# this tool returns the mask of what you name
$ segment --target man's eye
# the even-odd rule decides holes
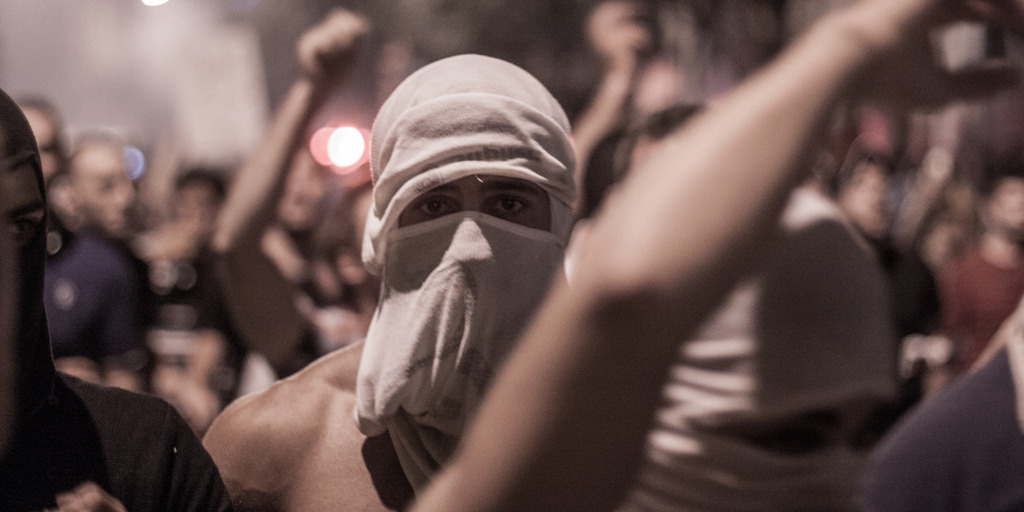
[[[431,198],[423,200],[419,205],[418,208],[422,213],[432,217],[438,217],[458,211],[458,207],[452,199],[440,197],[438,198]]]
[[[8,233],[18,240],[21,240],[30,235],[35,230],[38,225],[38,220],[28,217],[20,217],[12,220],[8,227]]]
[[[491,210],[499,216],[515,215],[530,207],[530,203],[520,197],[513,195],[505,195],[494,198],[491,202]]]
[[[427,213],[435,214],[443,210],[443,203],[440,201],[427,201],[422,205],[422,209]]]
[[[500,201],[500,205],[502,209],[508,212],[512,213],[517,212],[525,208],[526,204],[522,201],[517,198],[510,197],[506,198],[502,198]]]

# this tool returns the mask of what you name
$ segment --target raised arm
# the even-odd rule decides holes
[[[636,0],[606,0],[595,7],[588,20],[587,35],[593,49],[601,57],[603,72],[593,98],[574,125],[573,135],[577,166],[577,189],[582,186],[582,171],[595,146],[618,125],[623,124],[628,113],[630,101],[634,92],[643,58],[653,44],[651,31],[644,21],[643,5]],[[576,197],[583,197],[579,192]]]
[[[967,17],[1019,22],[1021,9],[1011,1],[867,0],[825,19],[773,63],[679,133],[670,137],[633,173],[618,196],[596,223],[591,240],[602,248],[591,259],[580,262],[574,286],[558,285],[493,387],[454,462],[413,508],[418,512],[448,510],[606,510],[614,508],[633,479],[666,373],[681,340],[690,334],[756,260],[757,246],[768,241],[787,194],[809,171],[802,163],[835,106],[848,97],[869,95],[878,100],[932,105],[953,97],[973,97],[1005,87],[1015,81],[1007,70],[951,75],[933,67],[928,48],[928,29],[948,20]]]
[[[281,103],[272,122],[259,145],[239,171],[221,213],[212,240],[213,248],[221,257],[221,268],[226,294],[243,336],[275,363],[281,344],[298,337],[304,321],[294,305],[293,289],[261,251],[261,239],[266,227],[273,221],[292,160],[303,145],[308,124],[322,107],[332,91],[346,76],[355,60],[359,44],[368,29],[368,21],[348,11],[336,10],[320,23],[305,33],[297,44],[297,55],[302,72]]]

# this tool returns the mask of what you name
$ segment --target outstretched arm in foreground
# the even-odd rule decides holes
[[[773,63],[679,133],[669,137],[632,176],[595,226],[592,241],[603,249],[592,258],[581,262],[574,286],[558,285],[493,387],[453,463],[422,496],[414,511],[569,510],[605,510],[614,508],[633,479],[664,378],[681,340],[686,338],[756,260],[754,248],[768,239],[790,189],[804,178],[808,166],[802,164],[835,106],[846,98],[861,97],[909,106],[931,106],[955,98],[979,97],[1014,83],[1014,75],[1004,69],[949,74],[934,67],[928,49],[928,30],[953,19],[970,18],[1022,25],[1022,7],[1012,1],[908,0],[866,0],[825,19]]]
[[[265,355],[276,363],[275,348],[291,339],[297,339],[304,321],[294,305],[292,289],[262,252],[261,240],[266,227],[272,222],[292,160],[303,145],[308,124],[323,106],[334,87],[342,82],[354,62],[358,46],[369,26],[364,19],[347,11],[337,10],[303,35],[296,47],[302,73],[284,98],[260,144],[238,173],[220,216],[211,243],[223,262],[221,268],[227,295],[243,335],[258,349],[272,352]]]

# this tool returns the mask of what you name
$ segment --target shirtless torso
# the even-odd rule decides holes
[[[353,416],[356,378],[362,347],[361,343],[323,357],[293,376],[277,383],[268,390],[238,399],[218,417],[204,438],[204,444],[213,457],[239,511],[372,511],[401,510],[411,499],[413,491],[405,479],[387,434],[369,439],[357,429]]]

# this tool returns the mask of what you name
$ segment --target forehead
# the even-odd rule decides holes
[[[123,156],[120,148],[111,145],[101,144],[91,144],[78,151],[73,160],[73,168],[75,172],[83,175],[104,176],[124,175],[124,165]]]
[[[538,194],[545,194],[544,190],[536,184],[526,180],[518,178],[484,175],[470,175],[433,188],[428,192],[461,191],[478,190],[485,193],[514,191],[523,193]]]

